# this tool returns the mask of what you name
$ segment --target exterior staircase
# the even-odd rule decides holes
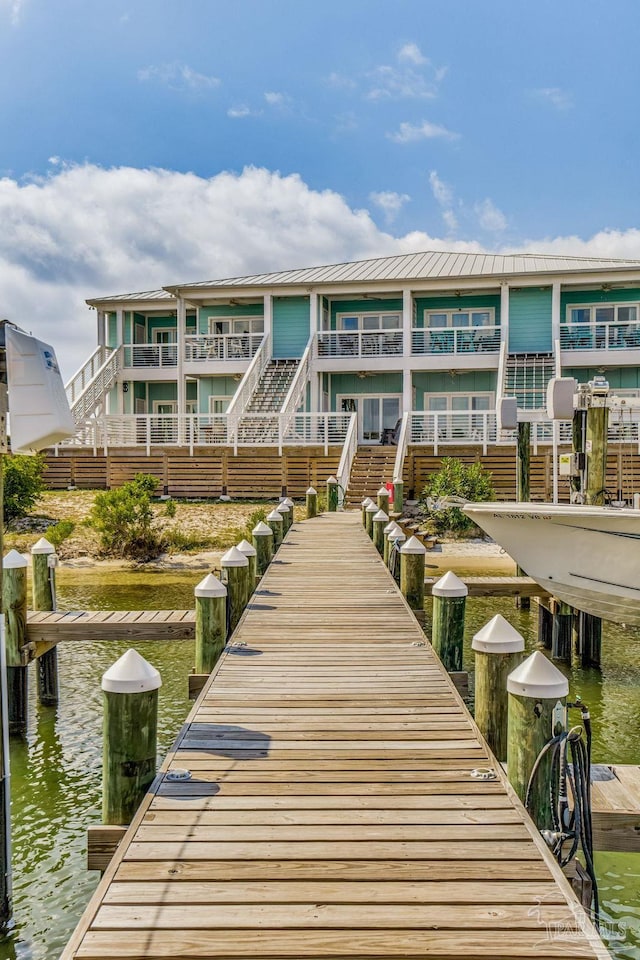
[[[552,353],[510,354],[506,361],[503,389],[503,396],[516,396],[518,410],[544,410],[546,406],[546,395],[547,385],[550,379],[555,376],[555,361]]]
[[[120,351],[100,346],[74,376],[65,387],[72,414],[76,423],[81,424],[90,417],[101,413],[104,408],[104,400],[106,395],[115,383],[120,366]]]
[[[345,507],[358,507],[363,499],[367,496],[374,498],[378,490],[384,483],[392,481],[397,449],[395,445],[378,445],[369,446],[359,446],[352,467],[345,502]]]
[[[273,358],[267,365],[247,406],[238,425],[238,442],[242,444],[254,444],[278,442],[278,415],[282,408],[297,370],[299,363],[297,359],[278,360]]]

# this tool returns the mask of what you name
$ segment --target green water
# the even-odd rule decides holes
[[[86,870],[86,827],[100,822],[101,710],[100,676],[129,647],[127,642],[62,643],[59,648],[60,704],[57,709],[40,707],[35,701],[32,677],[28,735],[25,741],[12,741],[11,754],[15,929],[0,945],[0,959],[55,960],[68,940],[99,878]],[[594,761],[600,762],[640,763],[640,632],[605,624],[602,671],[568,669],[571,696],[580,695],[590,707],[594,726]],[[202,573],[147,573],[95,570],[75,571],[58,570],[59,608],[64,609],[122,609],[187,608],[193,605],[193,590]],[[606,925],[624,938],[608,944],[616,960],[640,960],[640,854],[598,854],[596,861]],[[166,753],[189,709],[185,685],[194,660],[192,642],[138,642],[137,649],[162,672],[163,685],[160,692],[159,755]],[[537,631],[536,614],[516,611],[512,600],[469,600],[463,668],[472,671],[471,636],[496,613],[503,613],[524,636],[529,650],[534,649]]]

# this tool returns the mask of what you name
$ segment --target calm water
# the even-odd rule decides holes
[[[59,647],[60,703],[58,709],[38,707],[32,695],[27,740],[12,743],[12,802],[15,930],[0,945],[0,959],[55,960],[70,936],[99,878],[86,870],[86,827],[100,821],[101,709],[100,677],[128,646],[127,642],[64,643]],[[580,695],[590,706],[594,723],[594,758],[596,762],[640,763],[640,632],[605,625],[602,672],[567,669],[571,696]],[[178,574],[59,570],[58,575],[60,609],[121,609],[186,608],[192,606],[194,587],[203,574],[196,572]],[[615,958],[640,960],[640,854],[599,854],[596,861],[605,916],[614,930],[623,931],[624,941],[609,944]],[[138,642],[137,649],[162,672],[163,686],[160,692],[159,753],[166,753],[190,707],[186,696],[187,676],[193,664],[193,644],[185,642]],[[464,669],[472,670],[471,636],[496,613],[503,613],[525,637],[529,650],[536,644],[536,614],[516,611],[511,600],[470,600],[468,610]]]

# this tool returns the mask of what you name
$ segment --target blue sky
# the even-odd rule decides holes
[[[20,323],[54,328],[76,352],[91,344],[84,297],[173,282],[428,248],[532,249],[640,257],[638,123],[640,5],[634,0],[539,0],[534,4],[501,0],[326,0],[322,5],[308,0],[145,0],[100,4],[79,0],[0,0],[0,215],[5,225],[0,242],[0,311]]]

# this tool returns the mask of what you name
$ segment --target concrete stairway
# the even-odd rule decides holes
[[[365,496],[375,497],[376,493],[383,483],[392,482],[397,446],[371,445],[373,446],[359,446],[352,467],[346,498],[346,507],[358,507]]]
[[[250,400],[239,424],[238,441],[244,444],[277,443],[278,435],[278,414],[281,410],[298,367],[299,361],[295,359],[271,360],[265,369],[253,395]]]

